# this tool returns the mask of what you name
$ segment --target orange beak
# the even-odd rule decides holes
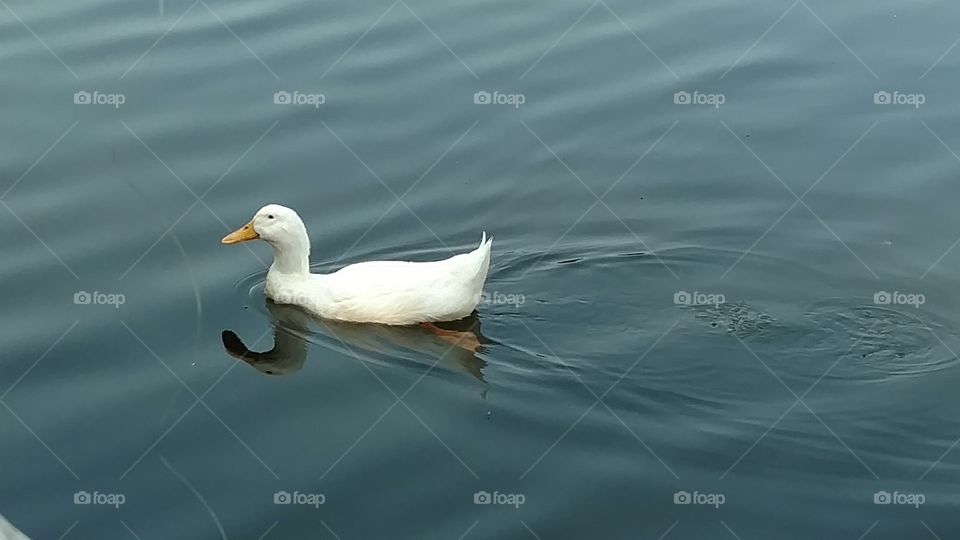
[[[222,244],[232,245],[259,238],[259,234],[254,229],[252,221],[221,239]]]

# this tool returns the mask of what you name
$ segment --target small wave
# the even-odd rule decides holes
[[[732,332],[780,373],[792,375],[804,380],[816,380],[834,363],[826,378],[855,382],[880,382],[905,377],[914,377],[950,369],[960,363],[945,342],[956,337],[947,330],[948,326],[934,315],[914,308],[892,309],[888,307],[861,304],[856,300],[833,299],[812,305],[801,317],[781,320],[745,302],[693,307],[695,319],[721,332]]]
[[[953,367],[959,362],[943,340],[953,339],[943,323],[930,313],[909,308],[901,310],[881,306],[865,305],[844,306],[820,305],[807,315],[812,328],[816,330],[817,340],[814,344],[820,350],[831,350],[838,355],[847,355],[829,375],[835,378],[851,378],[874,381],[883,381],[901,377],[913,377],[940,371]]]
[[[697,320],[707,323],[713,328],[718,328],[734,333],[743,340],[778,339],[787,331],[787,326],[768,314],[759,310],[744,302],[737,303],[725,303],[714,306],[690,306],[695,312],[694,316]]]

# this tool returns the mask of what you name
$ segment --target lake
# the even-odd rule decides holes
[[[706,1],[441,2],[436,0],[337,2],[222,0],[0,0],[0,221],[4,234],[0,383],[0,513],[33,539],[40,539],[681,538],[957,538],[960,470],[960,317],[956,277],[960,271],[960,129],[956,105],[960,6],[944,2]],[[269,202],[294,207],[311,233],[313,271],[326,272],[373,259],[435,260],[474,248],[484,231],[495,238],[485,294],[469,325],[482,346],[468,351],[422,329],[334,324],[264,300],[263,286],[272,253],[262,241],[224,247],[219,240]]]

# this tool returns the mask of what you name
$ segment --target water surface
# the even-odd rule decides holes
[[[27,2],[0,2],[0,224],[5,232],[0,370],[0,512],[33,538],[810,538],[954,538],[960,533],[956,516],[960,426],[957,297],[960,145],[955,109],[959,8],[947,3],[666,2],[447,3],[423,0],[372,3],[210,0]],[[264,244],[222,247],[218,239],[270,201],[296,207],[311,233],[315,272],[375,258],[435,259],[473,248],[484,230],[496,236],[486,301],[470,322],[483,345],[473,354],[419,330],[332,325],[265,302],[261,290],[271,252]],[[237,361],[238,345],[262,354]]]

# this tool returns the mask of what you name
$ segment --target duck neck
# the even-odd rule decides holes
[[[275,272],[280,274],[301,276],[300,275],[309,275],[309,240],[305,238],[286,243],[273,245],[274,259],[269,272]]]

